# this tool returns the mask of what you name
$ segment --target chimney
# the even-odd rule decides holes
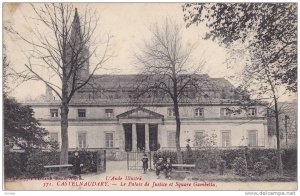
[[[49,101],[53,100],[53,96],[54,98],[52,90],[47,84],[46,86],[45,98],[48,102]]]

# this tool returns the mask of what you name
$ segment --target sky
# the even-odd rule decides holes
[[[114,36],[111,42],[112,50],[114,57],[105,65],[105,69],[100,70],[97,74],[135,74],[139,72],[138,65],[136,65],[134,58],[134,54],[138,52],[142,45],[144,40],[149,38],[149,26],[155,22],[159,23],[168,18],[176,21],[182,25],[183,44],[187,46],[195,42],[197,46],[193,53],[192,60],[196,65],[201,59],[206,61],[201,73],[205,73],[212,77],[228,77],[241,69],[242,64],[235,65],[235,70],[231,69],[227,69],[226,58],[228,58],[225,48],[210,40],[202,40],[207,30],[204,26],[192,26],[186,29],[184,25],[182,7],[183,3],[91,3],[87,6],[95,11],[100,18],[100,23],[94,36],[99,36],[109,34]],[[12,4],[4,4],[3,17],[4,24],[12,27],[25,36],[34,39],[32,32],[35,28],[44,29],[41,25],[37,24],[30,18],[34,16],[32,8],[28,3],[16,3]],[[17,70],[23,70],[27,60],[24,54],[30,49],[23,41],[14,36],[7,34],[4,30],[4,42],[6,46],[6,52],[10,65]],[[45,84],[35,81],[33,82],[27,82],[20,85],[11,92],[11,95],[20,100],[37,97],[45,92]],[[73,6],[78,8],[79,15],[83,12],[87,4],[82,3],[78,3]]]

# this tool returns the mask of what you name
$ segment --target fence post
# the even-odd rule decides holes
[[[129,152],[127,152],[127,170],[129,170]]]
[[[104,164],[103,162],[104,166],[103,164],[104,170],[105,172],[106,170],[106,151],[105,149],[103,155],[104,153]]]
[[[150,171],[152,171],[152,162],[151,151],[151,149],[149,153],[150,155]]]

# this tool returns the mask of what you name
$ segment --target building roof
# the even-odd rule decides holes
[[[91,80],[91,84],[96,84],[97,87],[103,89],[132,89],[140,78],[144,76],[136,74],[135,74],[132,74],[128,75],[94,75]],[[229,82],[229,81],[224,78],[212,78],[210,77],[206,74],[196,75],[200,78],[198,79],[204,80],[208,83],[212,90],[232,90],[236,88]],[[155,76],[151,76],[150,78],[154,80],[155,80]],[[90,88],[87,85],[85,89]]]
[[[134,73],[129,75],[94,75],[92,78],[90,83],[95,87],[91,88],[89,84],[77,92],[72,99],[70,104],[78,105],[128,105],[137,104],[137,102],[133,102],[129,96],[124,92],[129,92],[134,90],[138,79],[142,76]],[[181,100],[180,104],[206,104],[211,105],[220,104],[222,105],[233,104],[236,102],[233,97],[235,88],[229,81],[224,78],[210,78],[207,74],[197,75],[197,76],[208,84],[206,87],[206,91],[211,91],[211,95],[217,93],[218,96],[214,95],[204,96],[197,96],[194,98],[185,98]],[[163,105],[172,103],[171,99],[167,97],[160,98],[156,97],[148,97],[143,99],[141,103],[154,105],[158,105],[163,104]],[[45,98],[41,100],[36,100],[26,101],[26,103],[31,105],[40,104],[59,104],[60,100],[53,100]],[[151,80],[155,80],[155,76],[150,76]],[[118,97],[112,96],[117,93]],[[95,89],[96,86],[96,93],[94,93]],[[101,92],[106,91],[108,92]]]

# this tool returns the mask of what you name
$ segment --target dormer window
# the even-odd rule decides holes
[[[86,116],[86,109],[78,109],[78,117],[81,118],[85,118]]]
[[[248,116],[256,116],[257,113],[256,108],[249,108],[248,111]]]
[[[105,114],[106,118],[113,118],[114,114],[113,113],[113,109],[105,109]]]
[[[168,108],[168,116],[170,117],[174,117],[175,116],[175,112],[174,108]]]
[[[194,112],[196,118],[197,117],[203,117],[204,115],[204,109],[202,108],[196,108]]]
[[[51,118],[57,118],[58,116],[58,109],[50,109],[50,114]]]
[[[231,113],[229,109],[227,108],[221,108],[220,111],[220,116],[223,117],[230,117],[231,115]]]

